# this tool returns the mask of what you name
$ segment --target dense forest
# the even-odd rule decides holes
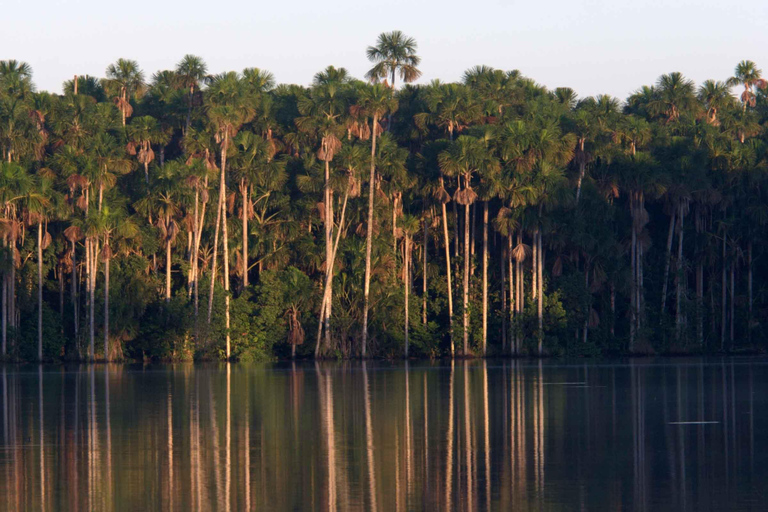
[[[622,101],[606,95],[581,98],[569,87],[549,90],[517,72],[478,66],[465,71],[461,83],[410,84],[421,76],[416,41],[399,32],[383,33],[366,53],[373,66],[362,81],[331,65],[316,74],[310,87],[276,84],[272,73],[256,68],[211,75],[202,59],[188,54],[174,68],[146,77],[136,62],[119,58],[102,77],[76,76],[63,84],[63,95],[36,91],[30,65],[12,60],[0,61],[0,196],[2,357],[8,360],[232,359],[250,360],[280,357],[365,357],[673,353],[763,350],[767,340],[760,323],[768,307],[768,276],[762,264],[768,213],[768,84],[753,61],[739,62],[732,76],[696,85],[678,72],[667,73]]]

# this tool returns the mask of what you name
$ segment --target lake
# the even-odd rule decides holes
[[[265,365],[187,364],[170,365],[8,366],[0,368],[0,509],[5,510],[480,510],[765,510],[768,488],[768,358],[688,358],[571,363],[522,360],[403,362],[278,363]]]

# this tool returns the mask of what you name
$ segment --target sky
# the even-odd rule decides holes
[[[103,76],[107,66],[121,57],[137,60],[148,78],[160,69],[171,69],[188,52],[203,57],[212,73],[256,67],[271,71],[279,83],[309,84],[314,74],[329,65],[346,68],[360,79],[370,66],[364,53],[382,31],[400,30],[417,40],[423,75],[418,84],[433,80],[458,81],[466,69],[481,64],[505,70],[516,69],[546,87],[571,86],[581,97],[606,93],[624,99],[642,85],[652,84],[662,74],[678,70],[698,84],[707,79],[727,79],[738,62],[749,58],[768,73],[768,1],[735,2],[726,0],[492,0],[480,1],[390,0],[374,3],[333,0],[284,0],[280,1],[236,0],[170,2],[142,0],[126,2],[84,0],[3,0],[1,10],[4,20],[0,36],[0,59],[16,59],[30,63],[38,89],[61,93],[62,83],[76,74]]]

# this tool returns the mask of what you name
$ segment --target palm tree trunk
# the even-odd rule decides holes
[[[751,336],[753,313],[753,264],[752,266],[753,258],[753,252],[752,243],[751,239],[748,243],[747,257],[748,269],[748,321],[747,325],[748,333],[748,339],[751,343]]]
[[[95,285],[97,268],[95,254],[95,242],[92,238],[89,245],[90,247],[89,256],[90,262],[89,269],[90,267],[89,286],[89,322],[90,358],[92,362],[95,358]]]
[[[506,353],[507,347],[507,320],[508,314],[507,310],[506,279],[506,265],[507,265],[504,247],[501,247],[500,264],[501,286],[501,310],[502,330],[501,334],[502,338],[502,354]]]
[[[194,277],[195,275],[194,290],[195,316],[196,332],[196,341],[199,340],[199,326],[198,322],[199,316],[199,284],[201,272],[199,266],[199,248],[201,240],[201,235],[205,220],[205,213],[207,204],[207,200],[202,203],[202,210],[199,219],[196,218],[196,237],[193,250],[194,268]],[[206,176],[204,182],[204,186],[207,193],[208,188],[208,177]],[[209,317],[208,323],[210,323],[210,315]]]
[[[72,259],[71,282],[71,299],[73,310],[74,332],[76,340],[79,332],[79,319],[78,317],[79,309],[77,287],[78,287],[77,272],[76,249],[76,244],[73,238],[71,242]]]
[[[428,289],[427,274],[428,252],[428,222],[426,217],[423,222],[423,227],[424,231],[423,236],[423,262],[422,285],[422,323],[425,327],[427,323],[427,311]]]
[[[463,281],[464,287],[463,296],[463,325],[464,329],[463,336],[463,355],[467,356],[469,352],[469,295],[469,268],[470,252],[469,225],[470,205],[466,203],[465,208],[464,237],[464,270]]]
[[[507,251],[507,262],[509,285],[509,298],[508,311],[506,314],[509,319],[509,329],[508,338],[510,346],[510,353],[515,352],[516,350],[516,343],[515,324],[516,294],[517,292],[513,262],[513,254],[512,256],[513,244],[512,233],[511,230],[507,237],[508,244]]]
[[[8,301],[8,277],[7,272],[3,272],[2,281],[2,355],[4,358],[7,354],[7,331],[8,311],[7,307]]]
[[[405,358],[407,359],[409,355],[409,303],[410,281],[410,234],[406,234],[405,238],[404,271],[404,296],[405,300],[404,307],[405,315],[404,322],[405,344]]]
[[[165,301],[169,302],[171,298],[171,278],[172,262],[171,241],[170,237],[167,237],[166,242],[166,282]]]
[[[662,321],[666,306],[668,283],[668,278],[671,256],[671,251],[675,228],[676,213],[674,210],[670,218],[666,249],[665,267],[663,284],[661,302],[661,312],[660,321]]]
[[[447,288],[450,340],[450,346],[451,356],[455,354],[455,349],[453,333],[453,300],[451,276],[451,267],[450,248],[448,223],[446,203],[441,202],[442,211],[443,227],[444,242],[446,261]],[[444,179],[442,175],[440,177],[440,182],[441,188],[444,187]]]
[[[43,319],[43,278],[42,274],[43,270],[42,254],[43,232],[43,222],[38,223],[37,243],[38,291],[37,295],[38,303],[38,353],[38,361],[42,361]]]
[[[721,350],[724,350],[726,331],[727,320],[726,315],[726,295],[727,283],[726,270],[727,266],[726,261],[726,250],[727,234],[724,232],[722,247],[722,253],[721,298]]]
[[[318,358],[320,354],[320,344],[322,336],[323,322],[326,310],[332,297],[331,283],[333,276],[333,269],[337,252],[338,246],[344,226],[346,209],[348,203],[349,191],[349,187],[346,188],[344,197],[339,225],[332,251],[331,258],[329,262],[330,272],[326,274],[326,278],[323,297],[318,318],[318,326],[315,350],[315,358]]]
[[[369,303],[370,279],[371,275],[371,262],[372,242],[374,215],[375,177],[375,164],[377,133],[378,119],[379,115],[374,113],[372,127],[372,138],[371,161],[369,184],[369,196],[366,241],[366,256],[364,286],[364,302],[361,355],[364,359],[366,356]]]
[[[543,339],[544,335],[543,324],[543,266],[544,262],[543,253],[542,235],[541,230],[537,230],[538,250],[537,252],[539,260],[537,266],[538,276],[537,280],[538,286],[538,291],[537,295],[538,299],[538,355],[543,356]]]
[[[331,329],[330,325],[333,302],[333,276],[330,268],[327,268],[328,286],[328,298],[325,305],[325,309],[323,321],[325,330],[325,341],[326,349],[330,351],[331,345]],[[329,187],[328,194],[328,202],[326,208],[326,218],[329,219],[328,228],[328,239],[327,246],[331,247],[333,240],[334,217],[333,206],[333,191]],[[332,248],[330,250],[330,259],[334,258],[335,254]]]
[[[243,206],[242,231],[243,231],[242,252],[242,261],[243,289],[247,288],[249,284],[248,275],[248,237],[248,222],[249,206],[248,189],[243,182],[241,183],[241,187]]]
[[[487,342],[488,320],[488,224],[489,218],[488,205],[488,201],[483,201],[483,257],[482,298],[482,310],[483,308],[482,329],[483,346],[482,348],[484,358],[487,354]]]
[[[538,260],[538,254],[537,233],[535,229],[532,238],[532,248],[531,271],[531,298],[535,301],[537,297],[538,286],[537,283],[538,274],[537,270]]]
[[[682,336],[683,318],[681,309],[684,278],[683,271],[683,252],[684,230],[684,212],[682,202],[679,207],[679,220],[678,243],[676,287],[676,332],[677,340],[680,341]]]
[[[579,175],[577,185],[576,200],[577,205],[580,199],[582,184],[585,174],[584,148],[585,143],[585,139],[582,137],[579,141],[580,160],[579,165]]]
[[[735,339],[735,258],[733,258],[731,262],[730,269],[730,334],[729,341],[731,349],[733,348]]]
[[[109,254],[106,254],[105,261],[105,280],[104,303],[104,359],[106,363],[110,361],[109,341],[110,325],[110,266],[111,258]],[[105,240],[105,248],[109,243],[109,233],[107,232]]]
[[[228,236],[227,217],[226,204],[223,200],[221,205],[222,225],[223,251],[223,272],[225,295],[225,318],[226,340],[226,358],[228,362],[231,356],[230,316],[230,292]],[[227,130],[224,137],[224,143],[221,156],[221,168],[220,187],[223,193],[221,198],[226,199],[226,166],[227,154],[229,143],[229,131]]]

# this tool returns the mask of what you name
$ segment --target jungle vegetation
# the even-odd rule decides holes
[[[697,84],[674,71],[621,100],[607,95],[580,97],[567,86],[549,90],[519,72],[479,66],[467,70],[459,83],[412,84],[420,75],[416,41],[398,31],[382,34],[366,53],[372,67],[363,81],[332,65],[317,72],[310,86],[277,84],[272,74],[257,67],[211,75],[203,59],[187,54],[175,68],[146,76],[134,60],[118,59],[101,78],[75,75],[58,94],[36,91],[30,65],[12,60],[0,61],[0,238],[2,357],[8,360],[232,359],[247,360],[281,357],[369,357],[674,353],[763,350],[767,342],[761,323],[768,310],[765,240],[768,221],[768,84],[753,61],[738,62],[732,76]]]

